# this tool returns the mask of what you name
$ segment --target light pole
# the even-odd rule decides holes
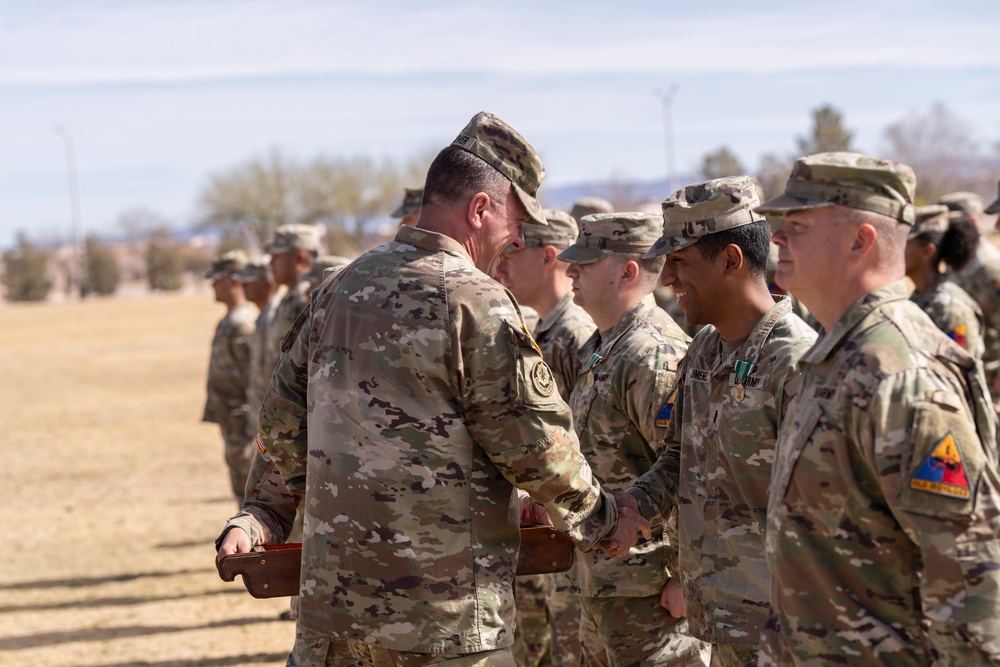
[[[653,95],[661,101],[663,116],[668,173],[668,183],[671,194],[680,188],[677,180],[676,157],[676,150],[674,138],[672,106],[679,88],[678,84],[671,84],[665,92],[658,88],[653,89]]]
[[[84,254],[82,230],[82,221],[74,140],[68,129],[60,124],[54,125],[54,130],[63,140],[65,145],[69,185],[71,200],[71,215],[73,230],[73,237],[77,263],[77,271],[78,287],[82,298],[85,282],[85,274],[86,270]]]

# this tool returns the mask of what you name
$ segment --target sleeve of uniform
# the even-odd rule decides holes
[[[284,340],[289,344],[280,358],[264,399],[259,418],[258,436],[275,466],[280,473],[288,490],[295,496],[301,498],[305,490],[307,450],[307,437],[306,428],[307,418],[306,397],[307,387],[309,319],[307,310],[295,323]]]
[[[556,528],[565,532],[584,549],[591,548],[617,524],[617,509],[612,498],[601,489],[579,449],[569,408],[559,395],[553,376],[529,334],[517,323],[514,306],[499,287],[482,286],[483,297],[474,301],[477,306],[461,305],[452,329],[458,338],[454,347],[460,355],[464,376],[459,379],[466,422],[471,433],[506,479],[545,507]]]
[[[623,378],[620,397],[630,423],[634,424],[655,456],[663,449],[666,428],[658,418],[670,395],[671,388],[675,380],[676,362],[668,366],[661,357],[667,354],[667,345],[647,352],[631,370],[627,377]]]
[[[855,421],[858,439],[865,444],[863,454],[873,468],[890,510],[920,554],[914,561],[920,572],[919,607],[930,621],[927,635],[942,664],[979,664],[1000,662],[1000,478],[978,435],[976,424],[959,390],[942,381],[929,383],[921,376],[930,370],[916,370],[884,380],[874,395],[870,412],[856,405]]]
[[[284,543],[290,533],[296,510],[296,502],[294,497],[287,489],[278,471],[268,457],[259,451],[255,451],[245,490],[245,500],[241,511],[228,521],[216,546],[230,527],[240,527],[250,536],[252,546]]]
[[[674,387],[656,415],[657,426],[665,429],[664,446],[655,462],[648,471],[636,480],[626,492],[634,497],[644,518],[651,521],[658,517],[665,518],[676,505],[679,484],[681,435],[683,426],[683,412],[681,408],[684,392],[683,376],[685,365],[682,361]]]

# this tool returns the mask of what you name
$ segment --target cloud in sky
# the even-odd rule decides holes
[[[274,148],[296,157],[359,153],[403,159],[449,141],[475,111],[492,110],[520,130],[542,152],[552,185],[622,174],[640,178],[661,178],[665,170],[663,119],[653,89],[679,84],[674,110],[678,167],[689,171],[706,151],[728,144],[753,168],[761,151],[790,152],[794,136],[808,130],[809,110],[830,102],[843,111],[861,149],[877,152],[882,129],[890,122],[941,99],[989,143],[1000,136],[1000,3],[871,2],[811,3],[762,2],[733,16],[707,13],[697,2],[510,2],[485,8],[456,2],[148,2],[123,0],[0,3],[0,248],[10,245],[15,230],[64,229],[69,212],[63,145],[51,127],[64,123],[76,139],[85,226],[109,230],[120,213],[130,206],[148,206],[183,224],[196,217],[195,198],[210,174]]]

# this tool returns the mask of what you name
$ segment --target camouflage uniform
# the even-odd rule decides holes
[[[984,347],[981,333],[984,325],[983,315],[976,302],[958,286],[938,273],[937,262],[935,258],[930,269],[935,277],[922,289],[916,289],[910,298],[930,317],[933,322],[953,340],[967,350],[975,359],[981,359]],[[921,255],[911,267],[910,253],[911,243],[923,244],[932,243],[939,247],[949,228],[948,208],[943,205],[920,206],[916,210],[916,220],[908,235],[907,248],[907,275],[912,277],[911,272],[915,270],[923,283],[923,272],[928,268],[922,265],[926,260]]]
[[[611,493],[624,489],[655,462],[664,445],[665,428],[656,418],[668,396],[689,339],[656,303],[651,293],[639,300],[609,331],[596,331],[580,351],[580,359],[586,361],[572,394],[573,423],[580,438],[580,446],[601,486]],[[702,665],[704,644],[686,635],[686,622],[672,617],[660,604],[660,593],[675,566],[675,551],[670,542],[673,519],[653,525],[650,540],[640,539],[623,561],[596,551],[578,554],[574,569],[583,607],[580,636],[586,665]],[[581,264],[595,262],[615,252],[644,253],[659,235],[662,217],[653,214],[623,213],[584,216],[578,242],[559,255],[560,260]]]
[[[859,299],[802,359],[804,384],[791,401],[779,436],[770,492],[766,535],[772,610],[762,636],[760,665],[878,664],[883,665],[974,665],[1000,662],[1000,568],[1000,478],[997,474],[993,414],[975,360],[941,333],[908,299],[904,281],[885,284]],[[912,225],[913,174],[909,167],[854,154],[830,153],[797,160],[784,195],[762,206],[770,213],[826,205],[832,201],[863,210],[880,209]]]
[[[982,359],[988,384],[994,403],[1000,403],[1000,316],[1000,252],[983,233],[975,256],[964,267],[949,272],[948,276],[977,303],[983,315],[985,325],[982,329],[984,348]],[[982,200],[977,194],[968,192],[957,192],[943,196],[939,203],[948,207],[951,220],[962,219],[972,220],[983,231],[979,219],[983,214]]]
[[[515,484],[545,506],[555,526],[589,548],[618,522],[614,500],[600,489],[579,451],[568,409],[508,293],[475,267],[458,241],[432,231],[401,227],[395,240],[371,250],[314,292],[312,307],[276,371],[261,414],[261,439],[293,494],[306,497],[299,629],[349,640],[357,653],[384,650],[455,655],[510,648],[514,614],[511,584],[517,555],[518,513]],[[534,221],[542,209],[532,200],[543,171],[534,153],[515,132],[493,116],[479,113],[453,144],[482,158],[506,175]]]
[[[788,402],[801,382],[797,362],[816,339],[816,333],[793,312],[788,297],[775,297],[776,302],[743,341],[724,341],[714,326],[708,325],[695,336],[680,367],[674,390],[657,417],[667,424],[666,446],[655,465],[628,489],[647,518],[669,514],[678,503],[679,564],[690,634],[712,644],[712,665],[756,665],[760,631],[767,617],[769,590],[764,539],[768,487],[775,453],[774,444]],[[698,242],[703,236],[764,221],[751,210],[760,203],[748,177],[733,177],[687,186],[663,202],[664,234],[648,255],[667,254]]]
[[[231,487],[238,502],[242,503],[245,485],[252,455],[252,440],[247,437],[246,423],[248,416],[247,396],[250,342],[254,332],[255,313],[251,304],[243,303],[232,308],[218,323],[213,337],[207,378],[207,398],[202,417],[203,421],[219,424],[224,441],[225,460],[229,469]],[[206,278],[213,280],[243,268],[247,260],[243,251],[231,251],[218,258],[206,274]]]
[[[981,332],[984,325],[982,313],[975,301],[963,290],[954,283],[950,282],[943,274],[921,291],[914,291],[910,299],[927,314],[934,323],[940,329],[950,338],[964,348],[976,359],[982,359],[984,345]]]

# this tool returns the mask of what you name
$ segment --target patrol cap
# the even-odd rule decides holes
[[[248,259],[246,252],[242,250],[238,249],[228,251],[217,256],[213,261],[210,268],[205,272],[205,278],[213,281],[226,275],[233,273],[242,269],[246,266]]]
[[[423,188],[412,189],[410,188],[405,188],[403,202],[397,209],[390,214],[390,217],[398,219],[420,212],[423,193]]]
[[[270,266],[270,255],[261,255],[250,259],[244,267],[233,274],[234,279],[240,282],[246,283],[267,280],[273,278]]]
[[[310,224],[289,224],[280,226],[275,231],[272,240],[264,244],[263,250],[270,254],[277,254],[293,250],[303,250],[314,254],[318,252],[320,243],[320,236],[318,227]]]
[[[977,193],[966,191],[948,193],[939,199],[938,203],[946,206],[951,213],[959,215],[953,215],[952,218],[961,217],[966,217],[975,219],[981,216],[984,212],[982,199]]]
[[[906,224],[913,224],[915,215],[913,203],[916,178],[910,166],[888,160],[851,152],[827,152],[799,158],[795,162],[784,193],[756,208],[758,213],[769,214],[839,205],[886,215]]]
[[[667,254],[694,244],[703,236],[766,220],[764,216],[753,211],[760,203],[753,180],[748,176],[721,178],[685,186],[662,202],[663,234],[644,256],[649,257]]]
[[[577,221],[588,215],[592,215],[602,213],[610,213],[614,210],[612,204],[608,201],[598,197],[588,196],[577,200],[572,207],[570,213]]]
[[[511,182],[516,194],[530,216],[530,222],[542,225],[547,224],[542,208],[536,198],[538,189],[545,175],[544,167],[538,155],[522,136],[503,121],[488,112],[478,112],[451,144],[468,151],[481,158],[503,174]]]
[[[912,228],[908,234],[908,238],[914,238],[920,235],[932,233],[937,234],[942,234],[948,230],[949,224],[949,208],[943,204],[933,205],[921,206],[916,208],[916,221]]]
[[[585,264],[595,262],[615,252],[634,253],[644,254],[659,237],[662,226],[662,216],[652,213],[626,212],[586,215],[580,222],[581,231],[574,243],[556,257],[568,263]]]
[[[991,214],[1000,213],[1000,182],[998,182],[998,195],[997,199],[990,204],[985,210],[985,213]]]
[[[333,270],[343,268],[352,261],[347,257],[332,255],[322,255],[314,259],[310,269],[302,276],[302,280],[315,284],[322,282]]]
[[[525,247],[538,247],[551,246],[561,249],[565,249],[573,243],[579,233],[579,226],[577,222],[570,214],[560,210],[550,209],[544,209],[544,214],[548,223],[546,226],[530,225],[522,228]],[[515,246],[511,245],[504,250],[505,254],[516,250]]]

